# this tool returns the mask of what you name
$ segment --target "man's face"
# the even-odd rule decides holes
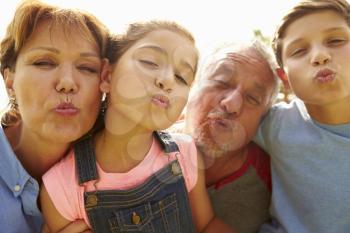
[[[266,111],[269,105],[270,98],[274,88],[273,74],[268,65],[253,48],[245,48],[232,53],[228,53],[224,59],[220,59],[210,64],[203,77],[200,77],[200,82],[198,88],[190,100],[188,104],[186,116],[186,130],[191,134],[195,141],[197,146],[206,156],[219,157],[231,151],[235,151],[239,150],[249,142],[255,134],[261,118]]]

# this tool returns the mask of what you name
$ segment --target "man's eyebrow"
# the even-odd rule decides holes
[[[266,95],[265,94],[267,90],[266,86],[263,85],[257,82],[254,82],[254,89],[255,89],[262,94]]]

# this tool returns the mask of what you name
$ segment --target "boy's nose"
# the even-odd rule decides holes
[[[316,66],[319,65],[323,65],[327,63],[331,60],[331,56],[328,50],[324,48],[315,48],[312,54],[311,63]]]

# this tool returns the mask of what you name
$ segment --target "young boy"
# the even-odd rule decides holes
[[[263,225],[260,232],[317,233],[350,233],[350,80],[350,4],[345,0],[308,0],[300,3],[291,10],[284,18],[274,38],[273,45],[277,59],[284,72],[279,73],[286,86],[291,87],[297,97],[291,104],[280,104],[272,108],[262,123],[255,140],[261,146],[271,155],[272,182],[272,201],[270,209],[272,216],[272,223]]]

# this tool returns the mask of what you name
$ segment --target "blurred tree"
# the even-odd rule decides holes
[[[277,98],[277,102],[283,101],[288,103],[294,96],[292,93],[292,91],[288,89],[285,89],[283,85],[281,85],[279,94]],[[263,34],[260,29],[257,29],[253,30],[254,37],[258,39],[262,42],[269,47],[271,46],[271,38],[267,36],[263,35]]]

